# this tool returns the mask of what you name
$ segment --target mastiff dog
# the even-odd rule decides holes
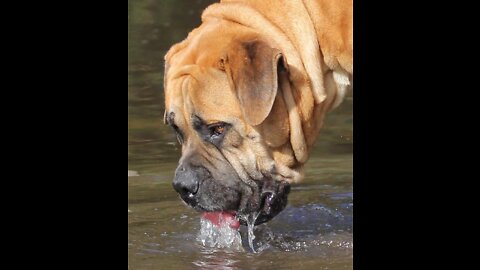
[[[256,213],[255,225],[268,221],[284,209],[291,184],[301,181],[304,176],[303,168],[324,121],[325,115],[340,104],[353,83],[353,45],[352,0],[223,0],[206,8],[203,13],[201,25],[191,31],[185,39],[171,47],[165,57],[164,89],[165,93],[165,123],[172,127],[181,145],[182,155],[174,175],[173,186],[185,203],[203,213],[216,218],[240,218],[240,223],[245,224],[247,214]]]

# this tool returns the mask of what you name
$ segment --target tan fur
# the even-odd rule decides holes
[[[243,181],[260,180],[266,176],[291,182],[300,181],[303,177],[303,164],[307,161],[310,151],[321,128],[326,113],[340,104],[346,92],[352,85],[353,69],[352,0],[225,0],[207,7],[202,16],[202,24],[191,32],[185,40],[173,46],[165,56],[165,92],[166,112],[175,112],[177,125],[185,132],[187,142],[182,147],[183,155],[189,151],[206,151],[205,159],[214,163],[219,155],[225,157]],[[234,130],[227,135],[219,153],[205,146],[192,127],[191,115],[197,115],[209,123],[223,121],[231,124]]]

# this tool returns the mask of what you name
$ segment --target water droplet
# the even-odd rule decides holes
[[[200,221],[201,225],[200,231],[197,237],[197,241],[201,242],[203,246],[208,247],[224,248],[228,248],[234,250],[242,251],[243,249],[240,234],[238,230],[231,228],[227,222],[219,222],[220,226],[214,225],[210,220],[202,218]]]
[[[251,249],[253,253],[256,253],[253,243],[254,238],[255,240],[254,230],[255,222],[258,217],[260,214],[260,212],[254,212],[247,215],[243,215],[239,217],[245,220],[246,220],[247,224],[248,236],[248,242]]]

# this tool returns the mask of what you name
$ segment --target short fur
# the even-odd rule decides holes
[[[268,179],[293,183],[303,179],[303,168],[323,123],[325,114],[340,104],[352,84],[353,68],[352,0],[225,0],[210,6],[203,12],[201,25],[192,31],[185,40],[173,46],[165,57],[165,101],[166,115],[173,112],[175,116],[175,124],[183,134],[182,156],[179,167],[191,166],[192,156],[196,156],[194,165],[205,167],[211,176],[209,181],[220,183],[238,179],[251,188],[250,196],[256,192],[253,182]],[[213,145],[201,137],[192,125],[196,116],[207,124],[219,122],[229,123],[229,128],[220,145]],[[198,209],[209,210],[213,209],[204,205]],[[232,206],[223,208],[221,204],[217,209],[236,208]]]

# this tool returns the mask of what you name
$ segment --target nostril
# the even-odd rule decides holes
[[[191,191],[186,188],[182,188],[181,193],[182,194],[188,194],[188,195],[192,194]]]
[[[204,175],[202,168],[180,165],[175,172],[175,176],[173,180],[173,188],[184,198],[194,198],[194,196],[198,191],[199,187],[200,179],[204,179]]]
[[[198,183],[196,179],[188,178],[178,178],[178,177],[174,179],[173,184],[173,188],[182,196],[187,196],[192,197],[198,190]]]

